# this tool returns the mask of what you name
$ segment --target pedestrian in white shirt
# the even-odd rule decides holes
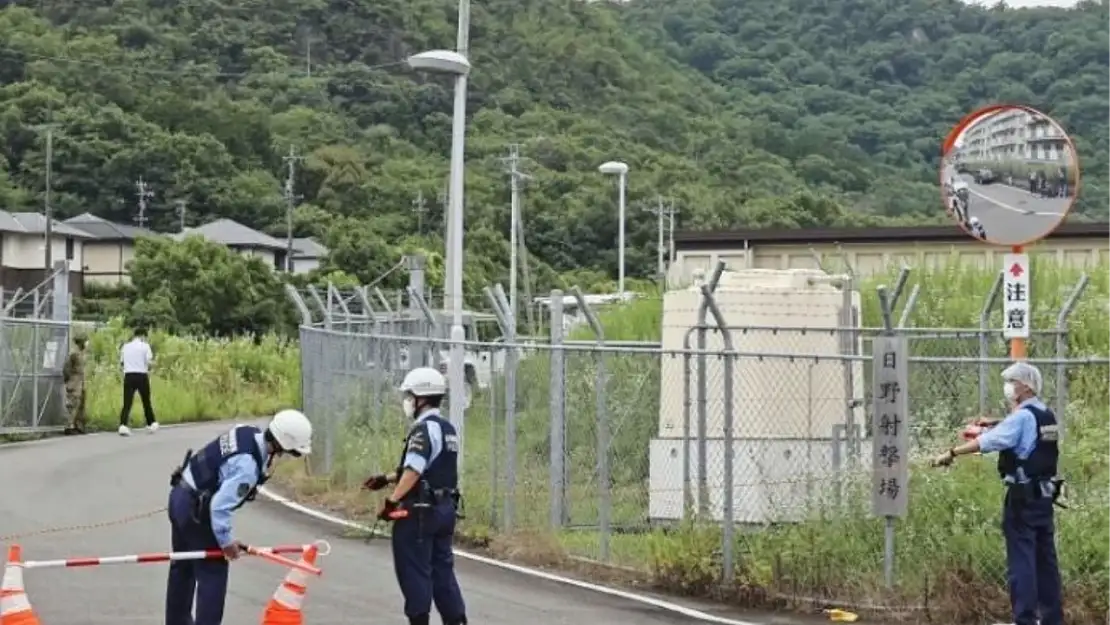
[[[149,373],[154,356],[150,347],[146,340],[146,331],[140,328],[135,331],[133,339],[121,347],[120,358],[123,371],[123,404],[120,416],[120,425],[118,431],[121,436],[129,436],[131,431],[128,425],[135,392],[139,394],[143,409],[148,431],[154,433],[158,428],[151,400]]]

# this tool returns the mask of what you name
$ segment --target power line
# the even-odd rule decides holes
[[[304,158],[297,154],[295,146],[290,146],[290,152],[282,158],[287,167],[287,177],[284,184],[283,194],[286,201],[286,248],[285,271],[291,273],[293,269],[293,256],[294,252],[293,237],[293,213],[299,196],[294,193],[294,189],[296,170],[296,164]]]
[[[141,176],[136,183],[138,206],[138,213],[135,219],[140,228],[145,228],[148,218],[146,214],[148,207],[148,200],[154,197],[154,192],[150,189]]]

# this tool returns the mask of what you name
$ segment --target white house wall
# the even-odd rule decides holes
[[[13,233],[2,234],[2,250],[0,250],[0,263],[7,267],[18,269],[43,269],[45,261],[44,236]],[[73,239],[73,258],[69,260],[69,270],[73,272],[83,272],[83,242],[79,239]],[[53,261],[66,259],[67,237],[52,237],[51,256]]]
[[[93,283],[109,285],[125,284],[130,282],[129,273],[127,265],[134,257],[134,245],[128,241],[101,242],[89,241],[83,245],[84,261],[84,278],[86,283]]]

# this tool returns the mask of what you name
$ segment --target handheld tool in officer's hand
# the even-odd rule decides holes
[[[409,510],[405,508],[400,507],[400,503],[387,498],[382,503],[376,518],[385,521],[393,521],[409,517]]]

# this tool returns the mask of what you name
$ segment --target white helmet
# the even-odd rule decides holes
[[[427,367],[420,367],[410,371],[405,377],[399,389],[403,393],[409,393],[416,397],[439,396],[447,395],[447,380],[440,372],[433,368]]]
[[[275,414],[269,425],[268,429],[274,440],[284,451],[296,453],[302,455],[307,455],[311,453],[312,424],[302,412],[292,409],[286,409]]]

